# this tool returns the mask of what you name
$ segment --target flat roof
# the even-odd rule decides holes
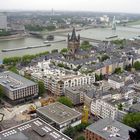
[[[21,76],[10,71],[3,71],[5,72],[1,72],[0,75],[0,85],[1,85],[7,88],[12,91],[23,88],[30,86],[36,85],[36,83]]]
[[[62,124],[75,118],[80,117],[81,117],[81,113],[77,111],[70,108],[71,107],[67,107],[67,106],[62,104],[58,102],[56,102],[54,103],[44,107],[38,108],[37,111],[38,112],[45,116],[54,122],[58,124]]]
[[[53,127],[45,122],[41,119],[39,118],[35,118],[37,119],[34,119],[30,121],[28,121],[24,123],[13,127],[6,130],[0,132],[0,140],[72,140],[72,139],[68,137],[59,131],[57,130]]]
[[[104,139],[115,140],[125,140],[129,138],[129,131],[134,131],[136,130],[122,123],[115,120],[113,120],[110,118],[104,118],[106,119],[101,119],[98,121],[92,124],[86,128],[88,130],[94,133],[95,133],[100,136],[104,138]]]

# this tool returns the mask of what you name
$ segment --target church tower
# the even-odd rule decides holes
[[[76,36],[76,32],[74,27],[73,29],[71,37],[68,33],[68,48],[69,54],[75,55],[75,54],[78,50],[80,47],[80,35]]]

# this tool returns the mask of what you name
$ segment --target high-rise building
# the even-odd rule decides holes
[[[4,14],[0,14],[0,29],[7,29],[7,16]]]

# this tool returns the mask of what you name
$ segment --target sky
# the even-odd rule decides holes
[[[136,13],[140,13],[140,0],[0,0],[0,10],[51,10],[52,8],[55,10],[59,10],[76,11],[88,11],[107,12],[119,12]]]

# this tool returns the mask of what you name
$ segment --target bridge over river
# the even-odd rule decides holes
[[[51,35],[58,36],[67,37],[67,34],[65,34],[72,31],[72,29],[70,28],[66,29],[62,29],[54,31],[46,32],[41,32],[43,33],[37,32],[31,32],[29,33],[37,37],[46,38],[47,35]],[[84,27],[76,28],[76,31],[87,30],[88,29],[97,28],[101,27],[99,28],[103,28],[106,26],[100,25],[89,25],[91,26]],[[98,43],[102,42],[103,41],[91,38],[81,37],[81,40],[86,41]]]

